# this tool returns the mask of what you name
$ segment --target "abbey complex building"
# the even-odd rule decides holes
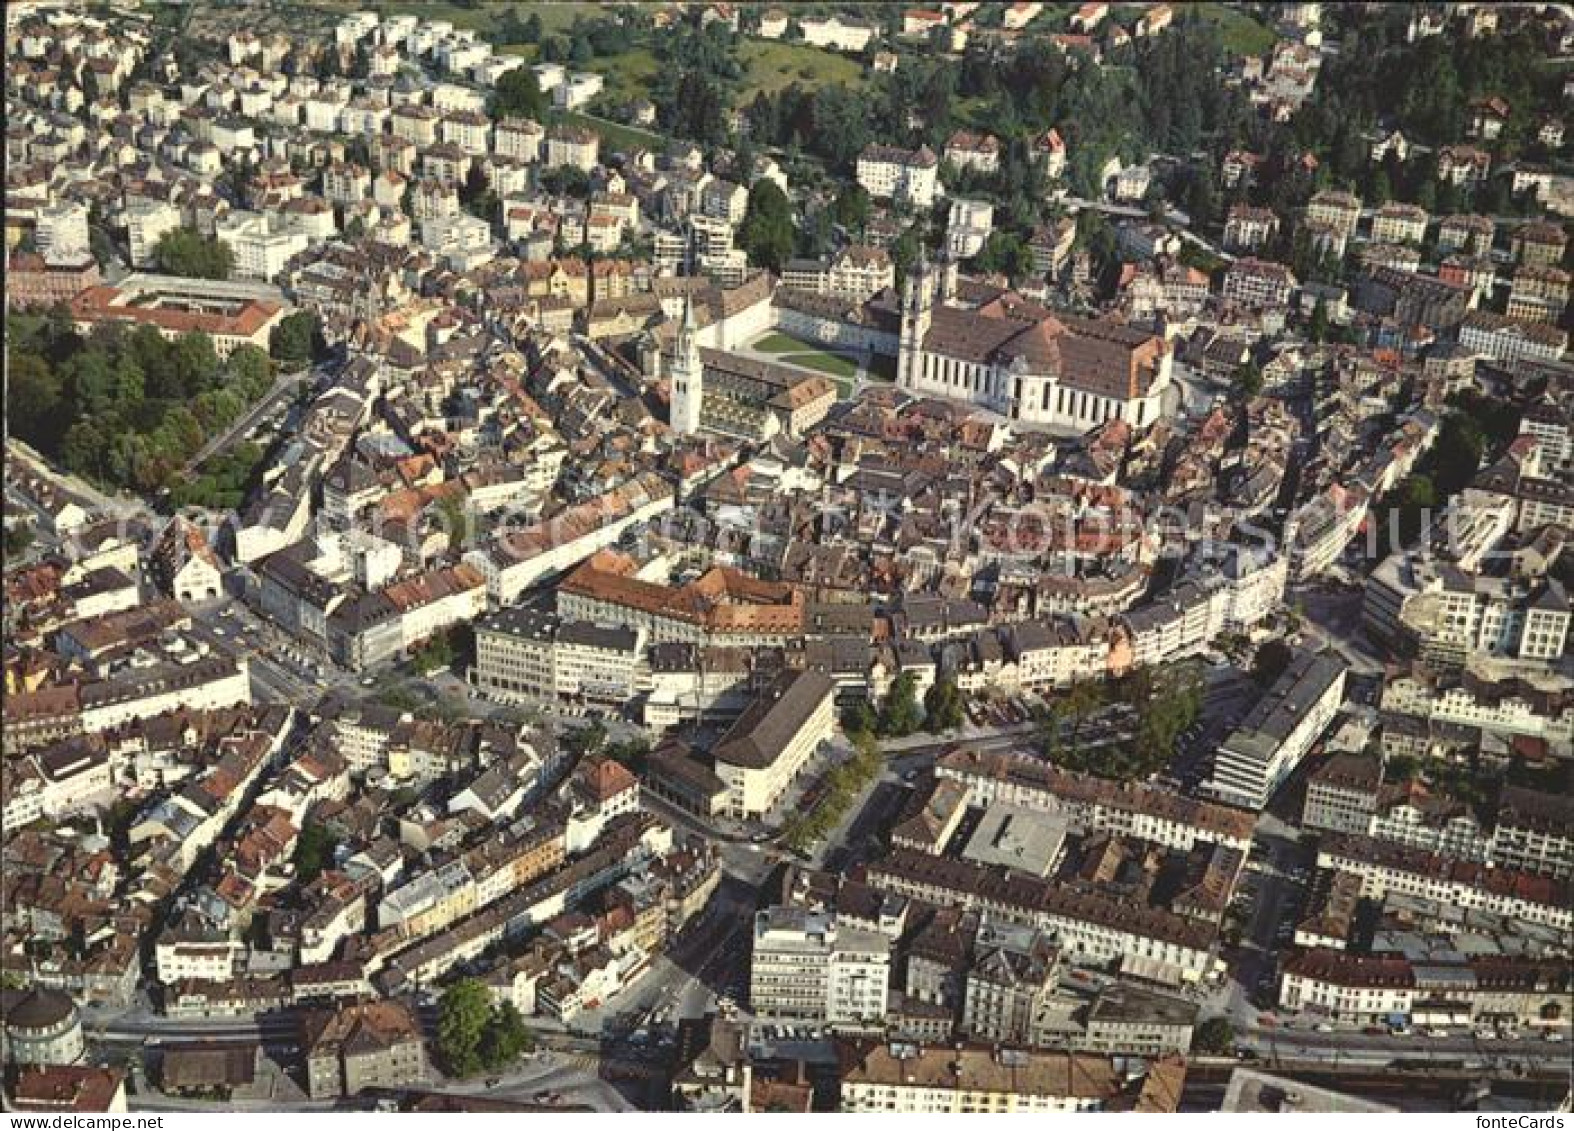
[[[1086,319],[1054,311],[1009,292],[991,293],[983,302],[970,304],[959,291],[954,270],[934,269],[921,261],[903,291],[898,377],[900,385],[917,393],[962,400],[1022,423],[1085,431],[1117,417],[1138,428],[1157,421],[1171,376],[1172,349],[1161,335],[1105,320]]]

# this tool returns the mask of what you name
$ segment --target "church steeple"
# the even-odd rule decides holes
[[[680,435],[693,435],[699,433],[703,395],[703,366],[700,356],[693,307],[693,234],[690,228],[683,313],[675,343],[671,374],[671,390],[669,422],[674,432]]]
[[[935,295],[933,272],[925,252],[920,250],[919,258],[905,282],[901,305],[901,324],[898,361],[898,385],[910,389],[915,388],[923,372],[922,356],[923,344],[929,332]]]

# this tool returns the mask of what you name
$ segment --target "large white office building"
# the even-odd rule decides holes
[[[1261,811],[1329,724],[1342,702],[1346,669],[1337,659],[1305,652],[1295,657],[1264,697],[1220,746],[1208,785],[1209,792],[1222,801]]]
[[[754,924],[750,998],[756,1015],[843,1024],[882,1020],[887,1008],[890,968],[890,939],[880,933],[839,924],[835,915],[796,908],[776,907],[758,912]]]

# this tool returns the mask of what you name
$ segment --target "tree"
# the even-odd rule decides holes
[[[961,726],[964,720],[964,713],[962,696],[953,678],[947,676],[936,681],[924,697],[925,717],[925,729],[936,734],[951,730]]]
[[[746,252],[752,265],[778,272],[792,253],[795,235],[790,204],[780,186],[771,180],[761,179],[749,190],[747,210],[737,233],[737,245]]]
[[[1326,301],[1322,298],[1318,298],[1310,317],[1307,334],[1310,340],[1315,343],[1322,343],[1328,335],[1329,319]]]
[[[703,143],[719,143],[725,138],[727,117],[724,92],[716,79],[698,70],[684,70],[670,91],[655,90],[658,120],[677,136],[684,137]]]
[[[212,339],[208,334],[201,331],[182,334],[175,342],[169,360],[182,397],[189,400],[213,387],[219,375],[220,364]]]
[[[636,775],[644,774],[651,748],[649,741],[637,737],[621,742],[608,742],[604,748],[604,755],[622,765]]]
[[[890,251],[893,264],[897,291],[901,293],[908,275],[916,266],[923,250],[923,245],[919,232],[911,225],[901,233],[891,246]]]
[[[475,162],[471,167],[459,191],[459,199],[461,204],[470,214],[492,223],[500,213],[500,205],[498,196],[491,188],[486,172],[481,163]]]
[[[416,648],[411,655],[411,661],[416,670],[424,674],[451,669],[455,663],[456,653],[454,643],[449,632],[443,631],[434,634]]]
[[[506,72],[497,79],[490,107],[491,116],[495,120],[513,117],[519,117],[539,121],[546,115],[547,103],[534,72],[528,66],[518,66]]]
[[[17,435],[45,451],[54,450],[60,436],[59,426],[62,415],[62,381],[42,357],[29,354],[12,354],[5,411],[9,428]]]
[[[116,403],[122,410],[134,411],[143,401],[145,393],[145,375],[136,360],[123,352],[115,361],[113,373],[113,396]]]
[[[4,551],[6,556],[14,560],[24,554],[34,541],[34,532],[31,523],[21,522],[5,530],[4,535]]]
[[[1255,682],[1261,687],[1266,688],[1272,685],[1288,666],[1294,656],[1291,648],[1282,641],[1274,640],[1265,643],[1258,649],[1253,661],[1252,676]]]
[[[889,737],[903,737],[913,734],[919,727],[921,720],[921,710],[916,693],[916,676],[910,672],[903,672],[893,683],[888,692],[880,714],[879,734]]]
[[[492,1007],[481,1042],[480,1055],[483,1066],[490,1071],[505,1068],[533,1046],[533,1041],[522,1016],[513,1002],[505,1000]]]
[[[333,852],[338,843],[326,826],[308,819],[297,839],[292,859],[297,871],[298,883],[306,884],[316,879],[332,860]]]
[[[483,1068],[482,1047],[491,1016],[490,990],[475,978],[464,978],[445,990],[439,1002],[437,1049],[438,1057],[443,1069],[451,1075],[467,1076]]]
[[[1429,178],[1422,181],[1416,190],[1415,203],[1420,207],[1429,212],[1437,212],[1437,189],[1433,181]]]
[[[62,366],[65,386],[70,391],[71,399],[87,413],[96,417],[102,417],[114,402],[115,378],[111,354],[102,349],[91,347],[76,354]]]
[[[1240,365],[1236,370],[1233,376],[1233,384],[1242,399],[1250,399],[1256,396],[1261,392],[1263,385],[1263,375],[1260,368],[1255,362],[1248,360]]]
[[[1413,779],[1419,774],[1421,767],[1420,760],[1413,755],[1403,754],[1395,754],[1384,762],[1384,777],[1390,782],[1407,782]]]
[[[451,548],[468,547],[471,530],[470,522],[471,516],[466,497],[458,492],[440,497],[436,503],[437,514],[441,521],[440,531],[446,534]]]
[[[539,181],[541,187],[549,193],[584,199],[589,197],[591,189],[588,173],[578,167],[565,165],[544,171],[540,174]]]
[[[154,247],[154,258],[160,270],[169,274],[187,277],[223,280],[228,278],[233,268],[233,254],[228,246],[216,238],[204,237],[192,229],[178,228],[164,234]]]
[[[866,230],[871,210],[871,202],[867,190],[861,185],[855,182],[847,182],[838,194],[833,205],[832,214],[835,221],[850,233],[861,237]]]
[[[254,390],[259,393],[267,388],[271,378],[271,365],[267,354],[259,348],[248,344],[236,348],[227,360],[230,381],[249,391]]]
[[[1115,776],[1128,780],[1147,777],[1163,768],[1173,756],[1178,737],[1196,721],[1202,705],[1202,680],[1196,668],[1183,666],[1150,672],[1139,668],[1130,701],[1143,705],[1137,733],[1125,757],[1112,767]]]
[[[105,446],[104,438],[93,424],[86,421],[78,421],[67,430],[61,443],[61,458],[67,469],[76,473],[95,476],[102,465]]]
[[[996,230],[990,234],[983,248],[974,260],[975,266],[982,272],[1003,274],[1015,282],[1033,274],[1033,257],[1031,251],[1018,235]]]
[[[1202,1023],[1195,1031],[1192,1042],[1192,1051],[1205,1055],[1221,1056],[1233,1054],[1235,1046],[1235,1029],[1228,1019],[1220,1017],[1210,1019]]]
[[[845,732],[851,737],[862,734],[872,734],[878,726],[878,715],[867,699],[859,699],[849,706],[843,714],[842,724]]]
[[[1218,196],[1212,173],[1208,168],[1194,170],[1187,187],[1185,202],[1186,210],[1194,228],[1214,226],[1218,217]]]
[[[870,140],[870,134],[866,101],[860,94],[845,86],[819,86],[814,92],[809,106],[813,132],[805,139],[810,150],[823,158],[835,169],[849,169]]]
[[[1369,195],[1373,204],[1379,206],[1386,204],[1393,198],[1393,189],[1387,173],[1383,170],[1379,169],[1373,177]]]
[[[1398,524],[1397,535],[1400,546],[1409,546],[1422,533],[1427,517],[1437,505],[1439,498],[1439,491],[1436,483],[1431,476],[1421,471],[1416,471],[1405,479],[1398,490]],[[1385,536],[1395,532],[1386,527],[1383,532]]]
[[[563,747],[573,756],[578,757],[597,752],[603,748],[607,740],[606,726],[599,720],[592,720],[587,726],[567,728],[561,740]]]
[[[275,359],[287,368],[294,369],[304,366],[320,353],[321,334],[319,317],[315,312],[298,310],[282,319],[272,332],[270,339],[270,351]]]
[[[1067,689],[1062,700],[1067,713],[1072,717],[1075,728],[1079,728],[1085,717],[1104,706],[1104,695],[1097,683],[1089,680],[1078,680]]]

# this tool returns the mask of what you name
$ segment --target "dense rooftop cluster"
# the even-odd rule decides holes
[[[1360,1094],[1416,1067],[1439,1106],[1478,1100],[1481,1079],[1544,1088],[1569,1027],[1574,737],[1574,376],[1568,352],[1570,170],[1563,132],[1574,21],[1556,6],[941,3],[932,9],[825,4],[434,5],[418,14],[253,5],[99,9],[38,0],[7,5],[7,368],[3,938],[8,1108],[119,1110],[180,1095],[256,1106],[1074,1112],[1375,1106]],[[1273,1058],[1283,1080],[1240,1064],[1222,1102],[1193,1062]],[[1298,1084],[1347,1056],[1350,1096]]]

